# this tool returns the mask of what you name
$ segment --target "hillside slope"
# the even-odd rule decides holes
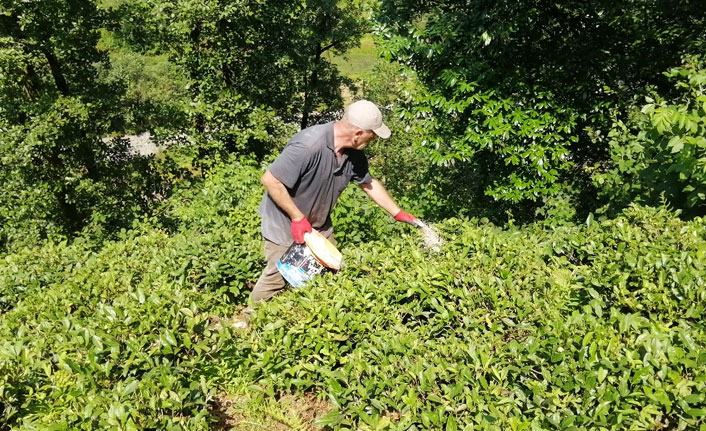
[[[247,429],[247,406],[272,405],[291,396],[324,402],[318,424],[336,429],[513,429],[703,429],[706,412],[706,334],[703,322],[706,269],[706,223],[700,219],[685,223],[665,209],[633,207],[615,219],[554,228],[542,225],[505,229],[475,221],[448,219],[436,224],[448,244],[437,254],[422,249],[420,236],[366,204],[357,189],[346,193],[338,209],[336,226],[346,266],[340,273],[323,276],[305,288],[291,289],[258,309],[248,330],[239,332],[227,324],[240,309],[262,266],[256,207],[261,195],[258,167],[234,164],[218,170],[203,183],[174,194],[155,220],[146,220],[114,241],[98,245],[86,242],[50,243],[0,258],[0,429],[224,429],[223,413],[236,429]],[[224,412],[216,401],[226,397],[237,404]]]

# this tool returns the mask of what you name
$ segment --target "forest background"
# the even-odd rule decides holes
[[[706,201],[706,8],[700,0],[516,2],[321,0],[303,1],[137,0],[0,0],[0,312],[4,322],[0,355],[0,430],[56,424],[56,429],[212,427],[238,394],[262,393],[232,407],[261,421],[281,414],[283,393],[329,398],[320,426],[421,428],[508,427],[616,427],[703,427],[704,328],[700,318],[704,303],[703,271]],[[562,314],[533,323],[538,334],[580,309],[598,319],[613,319],[617,333],[634,330],[678,337],[685,363],[670,368],[691,382],[680,386],[634,378],[625,386],[644,395],[625,405],[580,392],[584,405],[555,410],[528,395],[537,389],[518,376],[494,395],[526,394],[512,414],[437,402],[451,383],[436,375],[415,380],[424,396],[413,402],[389,388],[364,387],[357,396],[337,382],[351,380],[316,369],[316,377],[298,378],[304,370],[257,356],[257,341],[242,341],[243,352],[225,347],[243,335],[211,328],[242,307],[248,287],[261,268],[255,210],[261,192],[257,177],[297,129],[338,118],[346,102],[365,97],[380,105],[394,136],[370,146],[371,171],[407,210],[437,224],[453,247],[438,265],[456,287],[466,271],[451,264],[483,265],[458,258],[501,252],[473,236],[480,232],[513,248],[513,232],[526,240],[517,243],[517,267],[497,268],[499,279],[516,277],[532,268],[521,252],[545,243],[565,259],[555,271],[568,271],[584,293],[570,296]],[[335,213],[338,240],[365,278],[365,268],[407,261],[383,250],[401,250],[411,234],[350,190]],[[444,297],[431,275],[416,309],[406,302],[398,323],[409,326],[404,313],[422,313],[429,325],[415,334],[429,344],[436,334],[428,313],[456,322],[465,303],[455,296],[434,304],[426,295]],[[262,311],[259,340],[296,345],[291,334],[265,324],[286,301]],[[159,149],[155,154],[135,154],[124,136],[149,131]],[[655,240],[654,262],[633,265],[644,235]],[[518,316],[496,316],[516,331],[502,340],[524,340],[532,330],[519,324]],[[155,300],[154,310],[173,310],[164,321],[144,318],[145,295]],[[80,268],[93,265],[121,280],[105,284]],[[593,369],[599,382],[620,375],[620,366]],[[125,294],[142,305],[111,317]],[[599,262],[607,266],[591,281],[579,274]],[[596,254],[594,244],[604,244],[620,237],[626,242]],[[88,354],[91,337],[100,337],[100,355]],[[312,356],[302,340],[294,364]],[[219,358],[218,372],[205,370],[206,356]],[[356,344],[318,334],[337,347]],[[630,350],[644,358],[644,348],[635,339]],[[482,384],[469,375],[461,391]],[[461,285],[483,286],[476,273]],[[327,372],[348,371],[343,363],[333,362]],[[559,341],[540,335],[548,352]],[[551,286],[569,290],[553,272]],[[669,271],[668,255],[685,268]],[[151,359],[135,359],[140,350],[151,351]],[[299,303],[305,315],[323,313]],[[105,325],[87,322],[97,312]],[[528,365],[527,377],[544,371]],[[503,294],[524,296],[505,285]],[[378,382],[399,378],[372,374]],[[235,382],[223,376],[241,370]],[[91,400],[75,401],[83,391]],[[548,364],[561,362],[548,353]],[[622,231],[624,222],[637,233]]]

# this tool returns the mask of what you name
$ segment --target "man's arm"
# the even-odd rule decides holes
[[[305,217],[303,213],[299,210],[292,199],[283,183],[273,176],[268,169],[261,177],[261,182],[272,199],[282,210],[286,212],[292,221],[299,221]]]
[[[359,187],[378,205],[393,216],[397,215],[401,210],[390,196],[382,184],[374,178],[370,183],[364,184],[360,184]]]
[[[374,202],[393,216],[395,220],[407,223],[413,226],[420,227],[422,226],[421,222],[414,216],[400,209],[388,193],[384,187],[379,181],[372,179],[371,183],[361,184],[359,186]]]

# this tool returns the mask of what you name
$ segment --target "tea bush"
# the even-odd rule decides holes
[[[212,378],[201,371],[207,357],[227,339],[228,332],[213,332],[211,320],[245,300],[247,283],[257,276],[260,268],[260,242],[254,225],[252,198],[259,189],[248,183],[258,171],[252,167],[237,167],[226,174],[217,171],[211,180],[190,190],[181,190],[162,210],[180,226],[170,233],[160,223],[146,222],[133,231],[122,231],[119,240],[106,242],[99,248],[87,242],[53,243],[4,256],[0,265],[0,311],[3,323],[0,330],[0,429],[209,429],[207,404],[214,387]]]
[[[706,222],[700,217],[686,223],[664,208],[631,207],[615,219],[557,226],[546,224],[504,228],[476,221],[448,219],[436,225],[447,243],[439,254],[423,249],[417,233],[373,208],[355,189],[343,196],[335,222],[346,266],[339,273],[322,275],[305,288],[290,289],[257,309],[248,331],[236,332],[225,323],[246,302],[247,285],[255,280],[263,266],[256,208],[262,193],[259,167],[241,162],[213,170],[202,183],[176,191],[156,214],[114,240],[97,245],[88,241],[50,242],[0,257],[0,429],[133,429],[206,430],[216,421],[214,397],[234,387],[250,386],[249,396],[276,400],[280,395],[309,393],[328,401],[333,410],[318,421],[331,429],[447,430],[598,429],[706,429],[706,333],[703,323],[706,268]]]
[[[279,392],[310,391],[326,395],[336,410],[320,422],[336,429],[498,429],[705,429],[706,336],[703,324],[706,232],[703,220],[684,224],[668,211],[634,207],[617,219],[552,229],[538,226],[520,230],[449,220],[440,225],[448,244],[441,254],[430,254],[419,249],[413,235],[345,250],[346,271],[318,279],[312,286],[275,299],[257,315],[255,329],[222,357],[226,368],[238,366],[271,395]]]

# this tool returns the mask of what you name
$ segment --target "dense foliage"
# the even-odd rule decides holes
[[[149,221],[98,248],[85,241],[49,243],[4,256],[0,264],[0,405],[2,429],[89,429],[210,429],[215,401],[227,387],[249,386],[263,397],[311,392],[327,399],[332,412],[318,419],[334,429],[650,429],[655,427],[698,429],[705,415],[706,332],[703,327],[706,229],[702,218],[684,223],[667,210],[633,207],[614,219],[557,228],[534,225],[519,229],[452,219],[437,225],[448,244],[437,255],[422,249],[416,232],[405,233],[359,202],[360,192],[346,194],[336,225],[347,265],[342,272],[321,277],[310,286],[289,291],[259,309],[250,330],[235,332],[227,322],[261,268],[256,206],[261,195],[256,186],[260,169],[234,164],[210,175],[205,183],[179,191],[163,205],[160,218]]]
[[[305,2],[290,1],[273,3],[250,1],[233,3],[215,0],[201,2],[181,1],[141,0],[124,3],[114,14],[119,17],[114,28],[119,35],[137,50],[153,49],[166,54],[187,73],[193,102],[228,111],[227,100],[240,95],[251,107],[266,106],[287,120],[298,119],[303,127],[311,123],[315,115],[343,107],[339,89],[343,79],[324,54],[331,50],[342,52],[355,45],[368,27],[369,4],[365,1],[324,0]],[[200,113],[197,108],[195,121],[208,122],[207,113]]]
[[[706,91],[706,72],[703,61],[693,58],[682,67],[672,69],[665,75],[677,83],[676,87],[681,94],[670,99],[658,94],[648,97],[645,104],[636,106],[629,120],[625,122],[617,120],[607,136],[611,151],[611,163],[608,169],[599,169],[594,178],[603,193],[607,194],[615,205],[625,205],[635,200],[654,205],[663,198],[678,208],[684,208],[687,214],[706,214]]]
[[[622,108],[648,85],[669,89],[660,73],[678,64],[683,54],[700,52],[705,36],[706,9],[697,1],[652,0],[645,2],[626,1],[576,2],[470,2],[450,0],[441,2],[382,1],[380,34],[385,38],[387,54],[417,72],[424,88],[410,100],[404,111],[408,119],[418,118],[423,137],[420,143],[435,163],[455,164],[462,173],[450,187],[449,197],[458,196],[456,182],[471,192],[461,197],[465,202],[484,192],[499,200],[526,204],[561,192],[560,182],[580,189],[586,183],[583,167],[607,158],[607,148],[589,140],[588,129],[608,129],[611,108]],[[465,187],[464,179],[471,184],[481,184],[481,188]]]
[[[4,1],[0,3],[0,184],[5,192],[0,199],[0,249],[13,242],[32,242],[52,234],[74,232],[92,223],[105,227],[118,227],[129,223],[131,218],[145,210],[154,194],[161,190],[148,161],[129,157],[125,141],[106,139],[120,115],[119,102],[122,87],[98,81],[98,68],[107,66],[107,55],[97,49],[100,28],[105,22],[105,14],[90,1],[62,2],[34,0],[25,2]]]
[[[293,1],[153,0],[0,0],[0,299],[0,430],[184,430],[274,428],[288,422],[284,399],[320,406],[304,424],[332,429],[447,430],[706,430],[706,221],[706,75],[703,52],[706,9],[699,1],[508,2],[321,0]],[[332,215],[346,266],[260,305],[244,330],[240,313],[263,266],[257,206],[262,196],[260,173],[297,128],[335,118],[347,98],[369,98],[381,105],[394,136],[367,147],[371,169],[404,209],[433,222],[447,243],[438,254],[424,248],[418,231],[393,219],[353,186],[343,194]],[[334,66],[371,26],[376,12],[383,58],[354,84]],[[155,155],[139,156],[122,135],[149,130],[156,140]]]
[[[227,306],[243,300],[246,283],[255,276],[259,262],[260,247],[257,222],[251,215],[258,197],[253,186],[257,181],[256,170],[243,170],[226,183],[227,178],[217,177],[196,192],[177,193],[163,208],[163,219],[172,221],[165,227],[144,224],[139,230],[122,232],[120,238],[96,250],[89,241],[50,243],[4,257],[0,269],[0,312],[2,316],[0,359],[0,428],[45,429],[53,425],[59,429],[208,429],[207,404],[214,387],[212,378],[205,376],[206,358],[223,343],[223,334],[212,330],[209,318],[229,312]]]
[[[450,245],[438,256],[419,251],[413,238],[377,243],[346,252],[348,267],[344,274],[317,282],[311,289],[277,299],[257,317],[258,326],[246,344],[240,343],[229,353],[246,359],[224,358],[225,365],[244,361],[244,370],[272,393],[309,390],[327,394],[335,411],[321,421],[338,429],[651,429],[656,428],[693,429],[703,426],[704,408],[704,282],[704,221],[686,224],[675,220],[670,212],[632,208],[615,220],[550,230],[539,228],[505,231],[491,226],[450,220],[442,225]]]
[[[0,199],[0,250],[15,243],[30,243],[54,235],[72,235],[90,226],[96,232],[115,232],[149,211],[155,201],[167,195],[174,180],[201,175],[233,153],[263,159],[280,147],[297,126],[324,119],[342,107],[340,84],[344,81],[324,54],[329,51],[342,52],[356,44],[368,27],[369,4],[365,1],[288,2],[277,5],[255,2],[233,4],[221,2],[106,1],[102,2],[37,0],[18,2],[0,1],[0,184],[9,192]],[[176,147],[157,162],[132,155],[127,141],[109,137],[151,130],[157,143]]]

